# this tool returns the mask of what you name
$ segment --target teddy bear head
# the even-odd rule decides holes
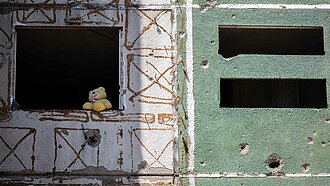
[[[98,100],[105,99],[107,95],[106,96],[105,88],[101,87],[98,88],[93,90],[89,92],[89,101],[92,102],[95,100]]]

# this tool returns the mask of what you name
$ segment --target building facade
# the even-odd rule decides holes
[[[180,1],[162,0],[153,1],[147,0],[87,0],[77,1],[55,0],[0,0],[0,175],[0,184],[36,184],[155,185],[327,185],[329,181],[330,115],[328,107],[330,28],[330,1],[313,0],[295,1],[193,0]],[[104,87],[113,109],[101,112],[82,110],[82,106],[88,99],[88,92],[100,86]]]

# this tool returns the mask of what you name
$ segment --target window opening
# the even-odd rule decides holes
[[[39,27],[35,28],[19,27],[17,31],[16,72],[15,98],[21,109],[82,109],[82,105],[88,100],[88,92],[100,86],[106,87],[107,99],[111,101],[114,109],[118,109],[119,105],[119,28],[43,28]]]
[[[326,79],[220,79],[220,88],[221,98],[220,107],[231,107],[254,108],[327,108]]]
[[[308,27],[300,26],[302,27],[266,26],[231,26],[221,25],[219,28],[219,53],[225,58],[229,58],[241,54],[259,54],[282,55],[325,55],[324,46],[323,27]]]

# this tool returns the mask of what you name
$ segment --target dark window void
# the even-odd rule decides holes
[[[324,48],[323,27],[286,27],[264,26],[219,26],[219,53],[225,58],[229,58],[241,54],[259,54],[282,55],[325,55]]]
[[[113,109],[118,109],[119,101],[119,29],[103,28],[76,28],[72,29],[56,28],[42,28],[23,28],[17,29],[16,77],[16,87],[15,98],[21,109],[82,109],[82,105],[88,100],[88,92],[100,86],[106,87],[107,97],[113,105]]]
[[[255,108],[327,108],[326,79],[220,79],[221,102],[219,107],[232,107]]]

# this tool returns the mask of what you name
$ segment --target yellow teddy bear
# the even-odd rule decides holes
[[[83,105],[83,109],[87,110],[102,111],[107,109],[111,109],[112,108],[112,104],[106,99],[105,99],[107,95],[106,96],[105,88],[101,87],[98,88],[89,92],[89,102],[87,102]]]

